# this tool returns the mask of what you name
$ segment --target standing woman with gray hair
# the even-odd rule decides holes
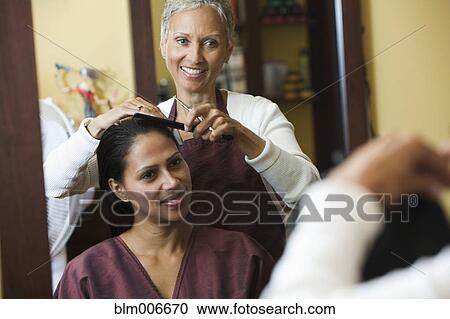
[[[252,237],[265,248],[276,261],[284,250],[285,230],[279,205],[274,205],[270,192],[274,190],[288,206],[293,207],[305,187],[320,177],[317,170],[300,148],[295,138],[293,126],[281,112],[276,104],[264,98],[216,89],[216,81],[224,64],[228,62],[233,50],[233,35],[234,25],[233,14],[228,0],[168,0],[165,5],[161,26],[161,52],[176,87],[176,97],[155,106],[139,98],[128,102],[94,119],[86,119],[77,134],[57,151],[45,164],[47,183],[47,194],[51,196],[64,196],[70,193],[82,192],[91,186],[99,184],[94,152],[102,133],[110,126],[122,118],[139,111],[184,123],[187,130],[178,132],[183,142],[179,148],[191,171],[193,186],[193,203],[186,220],[194,224],[206,224],[225,229],[241,231]]]

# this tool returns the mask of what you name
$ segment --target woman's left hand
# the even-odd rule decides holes
[[[186,128],[189,130],[194,127],[194,138],[201,138],[212,141],[212,142],[220,140],[224,136],[232,136],[234,143],[236,143],[244,154],[250,159],[256,158],[264,150],[265,144],[265,140],[260,137],[244,126],[239,122],[219,110],[213,104],[205,104],[193,107],[187,116],[185,123]],[[203,121],[199,121],[198,117],[201,117]],[[212,131],[208,129],[211,127]]]
[[[194,127],[194,138],[200,138],[214,142],[220,140],[224,135],[236,137],[242,129],[242,125],[237,121],[233,119],[221,111],[211,104],[205,104],[193,107],[187,116],[185,123],[186,128],[189,130]],[[202,118],[201,123],[198,119],[198,116]],[[208,130],[210,126],[213,130]]]

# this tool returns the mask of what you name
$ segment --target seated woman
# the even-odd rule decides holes
[[[191,178],[189,169],[178,149],[177,142],[167,128],[154,125],[142,120],[128,118],[109,128],[102,137],[97,152],[100,186],[105,190],[112,190],[104,198],[110,197],[110,201],[102,200],[102,214],[120,235],[102,242],[86,251],[71,261],[67,266],[55,293],[56,298],[257,298],[267,282],[274,264],[272,257],[254,240],[241,232],[230,231],[204,226],[193,226],[184,220],[190,205]]]

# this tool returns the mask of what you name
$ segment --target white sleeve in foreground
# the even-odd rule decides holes
[[[333,293],[333,297],[370,298],[450,298],[450,245],[443,249],[436,256],[419,258],[413,265],[404,269],[394,270],[385,275],[357,285],[337,290]]]
[[[331,222],[303,222],[298,225],[291,236],[285,251],[280,261],[276,266],[269,284],[263,292],[262,298],[305,298],[330,297],[375,298],[450,298],[450,246],[445,247],[436,257],[420,259],[410,267],[400,270],[394,270],[385,275],[360,284],[360,276],[365,258],[376,236],[382,228],[382,222],[368,222],[361,219],[354,209],[351,214],[355,221],[347,222],[337,216],[332,217]],[[328,194],[348,194],[356,201],[369,191],[350,184],[329,180],[325,182],[316,183],[304,193],[311,198],[323,220],[325,208],[334,207],[325,201]],[[367,203],[364,207],[364,213],[375,216],[381,214],[380,206],[376,203]],[[311,214],[302,209],[301,214]],[[336,209],[344,206],[334,205]]]
[[[376,222],[366,222],[361,220],[354,209],[350,214],[352,221],[346,221],[342,215],[333,215],[333,209],[347,207],[347,202],[326,200],[329,194],[343,194],[354,201],[368,192],[364,189],[350,184],[328,180],[316,183],[304,191],[301,203],[314,203],[315,210],[308,205],[300,209],[300,216],[313,216],[316,221],[304,220],[299,223],[291,235],[283,255],[275,268],[270,281],[262,295],[263,298],[283,298],[326,297],[337,289],[353,285],[360,281],[360,271],[368,247],[381,228],[381,224]],[[382,214],[377,202],[365,204],[364,211],[367,214],[376,216]]]

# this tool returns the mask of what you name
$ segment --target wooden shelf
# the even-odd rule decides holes
[[[307,24],[312,23],[312,20],[305,16],[297,17],[277,16],[279,17],[263,17],[261,20],[261,24],[264,26],[302,26]]]

